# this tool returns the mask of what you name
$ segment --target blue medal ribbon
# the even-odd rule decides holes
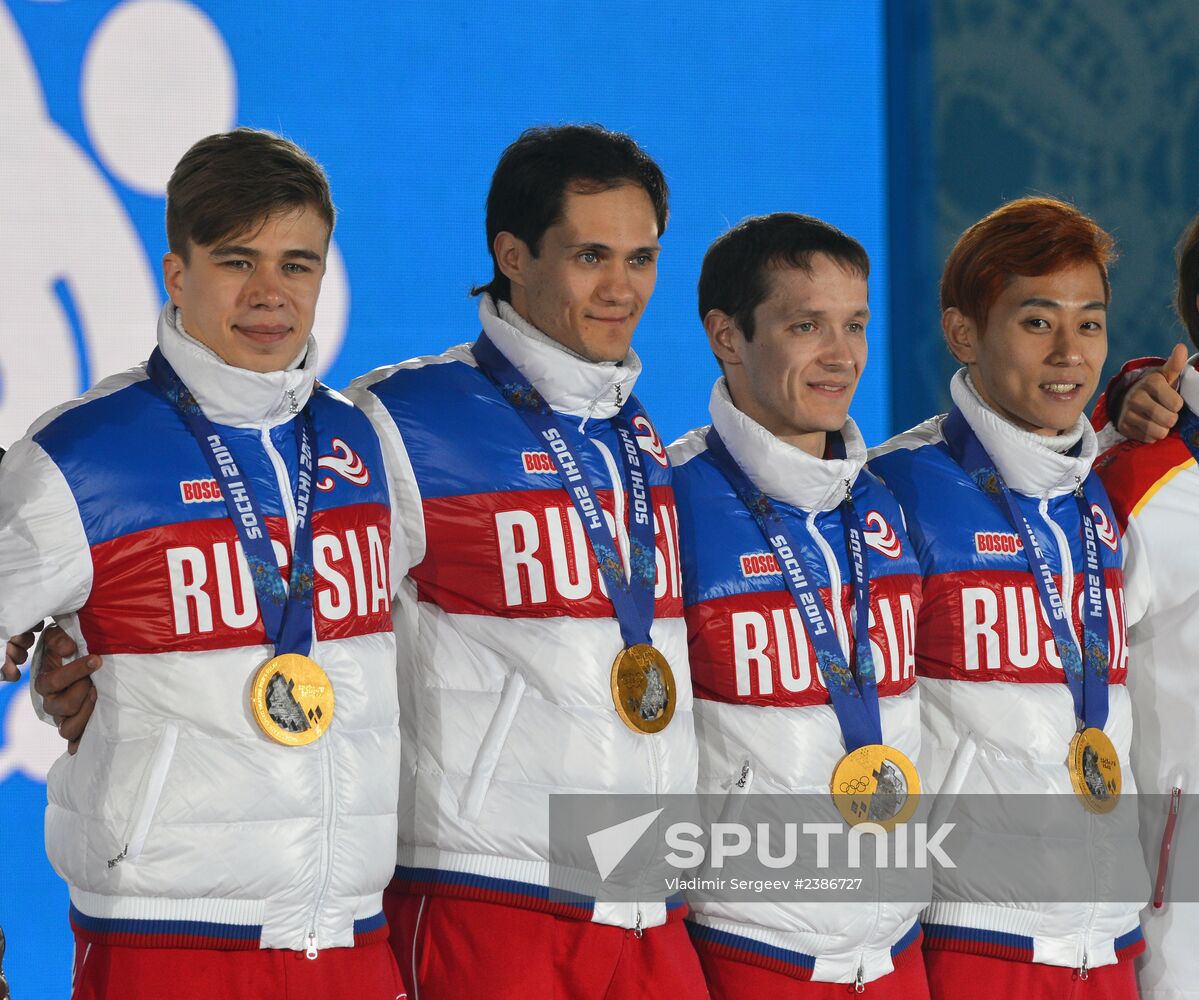
[[[818,667],[840,727],[847,752],[883,742],[876,676],[869,641],[869,580],[863,529],[853,504],[850,489],[839,507],[845,535],[845,542],[853,577],[855,620],[854,647],[856,670],[849,663],[837,637],[832,617],[821,599],[796,540],[769,497],[757,487],[735,461],[715,428],[709,429],[705,438],[712,458],[755,521],[772,551],[816,652]],[[840,593],[830,595],[831,601],[841,601]]]
[[[646,474],[627,411],[640,409],[634,397],[612,420],[621,442],[620,457],[628,501],[629,573],[628,579],[613,536],[607,528],[598,496],[591,479],[571,444],[571,433],[532,384],[483,333],[471,348],[482,373],[489,379],[555,461],[563,485],[581,521],[615,611],[624,645],[652,644],[650,632],[654,618],[654,593],[656,582],[656,552],[651,501]]]
[[[1184,405],[1179,415],[1178,428],[1179,436],[1199,464],[1199,417],[1190,409],[1189,405]]]
[[[1108,612],[1104,574],[1098,547],[1098,537],[1091,512],[1092,497],[1087,494],[1086,485],[1080,482],[1074,493],[1078,506],[1084,554],[1083,642],[1081,652],[1071,626],[1072,610],[1066,606],[1053,577],[1052,568],[1030,524],[982,444],[960,410],[955,406],[943,423],[943,434],[951,455],[986,496],[990,496],[1020,537],[1039,593],[1041,604],[1049,620],[1080,729],[1093,727],[1102,730],[1107,720],[1109,667]]]
[[[217,428],[207,419],[196,399],[157,347],[151,355],[147,368],[151,380],[181,416],[199,446],[218,485],[229,517],[234,525],[249,568],[267,638],[274,644],[275,654],[296,653],[307,656],[311,650],[313,629],[311,609],[314,577],[313,562],[312,487],[314,479],[313,443],[315,439],[314,421],[310,405],[293,422],[299,464],[296,497],[296,528],[288,584],[285,588],[265,520],[248,476],[244,475]]]

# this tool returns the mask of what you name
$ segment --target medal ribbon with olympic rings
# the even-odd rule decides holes
[[[816,651],[818,667],[840,726],[847,752],[883,742],[875,669],[869,643],[869,581],[862,527],[848,491],[839,507],[846,540],[846,549],[852,568],[856,620],[854,642],[856,670],[849,663],[838,639],[831,615],[825,607],[797,543],[769,497],[757,487],[735,461],[715,428],[709,429],[705,438],[712,458],[755,521],[774,554],[780,570]],[[844,450],[839,436],[833,438],[834,448]],[[840,601],[840,594],[831,594],[832,601]]]
[[[526,377],[513,365],[484,333],[471,348],[481,370],[553,458],[564,488],[578,514],[614,608],[626,649],[641,644],[652,646],[650,631],[653,623],[657,557],[648,484],[639,448],[626,413],[640,408],[633,396],[612,421],[621,440],[620,459],[628,499],[629,575],[628,580],[613,537],[606,527],[598,497],[588,473],[571,444],[571,432]]]
[[[1081,652],[1068,620],[1073,611],[1067,608],[1054,580],[1051,567],[1029,523],[987,452],[960,410],[955,406],[944,421],[943,434],[952,458],[996,505],[1019,535],[1052,631],[1067,684],[1073,699],[1076,719],[1080,727],[1103,729],[1108,717],[1108,688],[1109,668],[1108,611],[1103,570],[1098,549],[1098,538],[1090,507],[1098,499],[1088,495],[1086,484],[1080,484],[1074,493],[1078,506],[1084,555],[1083,643]]]
[[[286,589],[260,506],[248,476],[244,475],[217,428],[207,419],[196,399],[157,347],[152,354],[147,369],[151,380],[178,412],[197,442],[220,489],[229,518],[233,522],[248,565],[267,639],[274,645],[276,655],[294,653],[307,656],[312,646],[313,549],[312,494],[314,478],[313,443],[315,439],[314,419],[309,405],[293,421],[299,467],[295,500],[296,526],[288,585]],[[233,495],[236,489],[247,509],[239,509]],[[221,462],[221,456],[228,456],[232,461]]]

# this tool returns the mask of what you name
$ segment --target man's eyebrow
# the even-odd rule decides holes
[[[286,259],[298,258],[318,263],[322,261],[322,256],[314,251],[297,247],[296,249],[290,249],[284,252],[283,257]]]
[[[223,259],[233,257],[245,257],[255,259],[261,257],[261,252],[255,248],[239,245],[224,245],[215,248],[209,252],[210,259]],[[323,260],[322,256],[314,251],[303,248],[294,248],[284,251],[282,255],[284,259],[301,259],[319,263]]]
[[[1020,305],[1021,308],[1029,307],[1038,308],[1046,308],[1059,309],[1063,308],[1062,303],[1055,300],[1042,298],[1030,298],[1023,301]],[[1107,304],[1101,301],[1096,300],[1083,304],[1082,308],[1085,310],[1094,310],[1107,311]]]
[[[573,251],[578,250],[592,249],[611,253],[613,249],[610,245],[593,241],[583,241],[581,242],[565,245],[565,249]],[[647,253],[655,253],[660,251],[661,247],[659,243],[655,243],[636,248],[629,252],[634,254]]]
[[[253,248],[247,246],[226,244],[213,248],[209,253],[209,258],[242,257],[249,257],[256,258],[260,256],[260,252]]]
[[[828,315],[828,310],[801,307],[793,310],[789,310],[789,315],[794,316],[799,316],[823,318]],[[869,307],[863,307],[851,313],[854,318],[867,317],[871,315]]]

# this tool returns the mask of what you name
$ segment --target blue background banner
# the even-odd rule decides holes
[[[0,251],[0,445],[10,444],[41,411],[150,353],[159,304],[165,182],[175,161],[196,138],[242,124],[278,130],[310,150],[328,169],[341,215],[317,324],[329,383],[338,387],[368,369],[472,339],[479,329],[469,286],[491,277],[484,233],[484,203],[491,171],[503,148],[529,124],[593,121],[633,134],[664,167],[673,192],[655,296],[634,341],[647,369],[638,391],[666,441],[703,422],[715,369],[696,313],[695,286],[704,249],[728,226],[751,214],[787,209],[821,216],[860,239],[873,260],[869,366],[853,410],[871,444],[890,431],[885,23],[882,0],[837,4],[782,2],[757,4],[751,19],[727,4],[667,1],[560,7],[533,2],[417,5],[138,0],[0,0],[0,214],[5,232]],[[71,956],[65,890],[45,861],[42,843],[45,774],[60,748],[55,732],[34,719],[24,684],[0,686],[0,921],[10,940],[5,967],[18,1000],[67,995]]]

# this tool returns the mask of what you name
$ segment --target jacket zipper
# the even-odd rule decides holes
[[[306,957],[311,960],[316,959],[319,953],[319,941],[317,931],[318,916],[332,878],[331,858],[336,837],[337,815],[334,791],[333,761],[328,739],[323,739],[319,750],[322,796],[322,816],[326,818],[327,835],[322,839],[318,879],[320,888],[312,907]],[[261,440],[275,472],[280,496],[284,509],[294,558],[296,523],[297,518],[294,498],[286,465],[270,437],[269,428],[263,427],[260,431]],[[289,411],[293,414],[300,410],[293,390],[286,390]]]
[[[1060,589],[1065,620],[1069,630],[1081,655],[1082,651],[1074,621],[1073,593],[1074,589],[1074,576],[1072,558],[1070,548],[1064,532],[1060,526],[1049,514],[1047,497],[1039,501],[1038,510],[1054,537],[1059,550],[1062,584]],[[1052,609],[1046,609],[1047,613]]]
[[[599,452],[604,461],[613,490],[613,512],[616,529],[615,538],[625,569],[626,580],[631,574],[630,544],[625,519],[626,498],[620,471],[610,450],[603,442],[597,439],[592,439],[592,443]],[[661,771],[656,740],[650,738],[647,742],[653,793],[657,796],[661,783]],[[643,915],[639,905],[635,912],[634,936],[639,939],[643,936]],[[618,404],[621,396],[619,383],[615,385]]]
[[[842,582],[839,567],[835,555],[816,524],[817,512],[813,511],[808,514],[806,526],[825,561],[829,576],[829,592],[834,628],[843,652],[848,662],[850,655],[849,630],[843,613],[842,596]]]
[[[826,563],[828,569],[830,585],[830,599],[833,609],[834,626],[844,654],[849,660],[851,644],[849,628],[844,616],[842,600],[842,584],[839,565],[831,548],[816,525],[817,511],[808,513],[807,527]],[[855,994],[866,993],[865,974],[865,949],[860,954],[853,987]],[[881,887],[876,880],[876,894],[873,933],[877,928],[880,917],[879,908]],[[844,481],[846,500],[852,498],[852,480]],[[858,609],[855,604],[853,614],[869,614],[869,609]]]
[[[1068,541],[1060,525],[1049,515],[1047,496],[1039,501],[1038,509],[1042,518],[1049,527],[1058,547],[1061,566],[1061,594],[1065,621],[1081,657],[1083,651],[1074,622],[1074,577],[1072,557]],[[1079,943],[1080,963],[1076,970],[1079,981],[1089,980],[1089,960],[1088,943],[1097,913],[1098,903],[1094,899],[1094,870],[1095,866],[1091,836],[1093,823],[1088,818],[1088,854],[1091,865],[1093,888],[1089,915]],[[1082,481],[1080,476],[1075,476],[1074,496],[1082,496]]]
[[[178,735],[178,721],[170,720],[165,724],[157,742],[148,769],[145,789],[133,814],[133,821],[128,830],[126,841],[117,856],[107,861],[107,866],[110,870],[127,861],[133,863],[139,859],[160,799],[174,754]]]
[[[1154,886],[1153,905],[1154,909],[1161,909],[1164,905],[1170,853],[1176,827],[1182,791],[1182,781],[1180,776],[1175,778],[1171,791],[1167,817],[1161,840],[1158,863]]]

